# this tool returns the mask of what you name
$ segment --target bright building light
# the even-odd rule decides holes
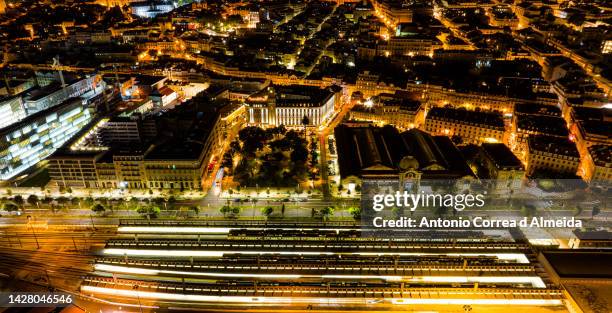
[[[556,306],[564,304],[561,300],[555,299],[433,299],[412,298],[408,299],[391,299],[392,304],[401,305],[431,304],[452,305],[521,305],[544,306]]]
[[[258,255],[268,254],[291,255],[340,255],[344,254],[353,255],[376,256],[394,255],[403,256],[434,256],[438,255],[453,256],[483,256],[496,257],[501,260],[512,261],[519,263],[530,263],[525,254],[519,253],[428,253],[406,252],[331,252],[309,251],[243,251],[239,250],[227,251],[180,250],[167,250],[145,249],[107,248],[103,250],[103,254],[111,255],[144,256],[171,257],[221,257],[226,254],[235,254]]]
[[[225,228],[203,227],[150,227],[146,226],[142,227],[138,226],[122,226],[118,228],[118,232],[123,233],[187,233],[205,233],[222,234],[226,234],[230,232],[231,228]]]
[[[80,288],[83,293],[105,294],[106,295],[144,299],[151,299],[173,301],[228,303],[289,303],[293,304],[298,303],[345,304],[369,304],[383,302],[387,302],[396,305],[425,304],[458,305],[521,305],[544,306],[559,306],[564,304],[561,299],[515,299],[511,298],[491,299],[476,299],[470,298],[460,299],[454,298],[450,299],[424,298],[406,298],[402,299],[392,298],[365,298],[361,297],[349,298],[313,297],[260,297],[238,296],[219,296],[156,292],[110,288],[85,285]]]
[[[232,230],[237,229],[256,230],[260,230],[263,228],[249,227],[208,227],[204,226],[198,227],[187,227],[143,226],[118,226],[118,232],[127,233],[216,233],[228,233]],[[311,231],[316,229],[310,228],[288,228],[268,227],[265,229],[285,230]],[[321,228],[315,230],[326,231],[344,231],[359,230],[361,229],[355,228],[336,229],[334,228]]]

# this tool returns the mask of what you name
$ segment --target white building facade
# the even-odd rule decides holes
[[[335,105],[341,96],[340,92],[334,91],[331,87],[323,89],[316,87],[310,87],[304,86],[294,87],[291,86],[287,87],[268,87],[261,91],[249,97],[246,102],[248,124],[262,126],[277,126],[281,125],[290,126],[303,126],[304,117],[308,118],[308,126],[318,126],[324,124],[327,120],[333,116]]]

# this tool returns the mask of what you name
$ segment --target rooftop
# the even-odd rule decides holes
[[[475,124],[480,125],[485,125],[503,129],[504,125],[502,115],[498,112],[471,111],[464,109],[456,109],[448,107],[434,107],[427,113],[427,119],[431,119],[455,121]]]
[[[555,116],[539,115],[517,115],[516,120],[516,126],[519,131],[529,131],[547,135],[565,137],[569,135],[568,130],[566,125],[565,120],[560,117]]]
[[[62,89],[61,83],[56,81],[55,81],[50,84],[44,87],[31,90],[28,96],[24,97],[24,100],[29,101],[37,101]],[[78,79],[73,79],[75,80],[66,81],[66,86],[72,85],[78,81]]]
[[[392,176],[397,175],[400,161],[406,157],[413,159],[418,165],[417,170],[422,171],[425,178],[445,177],[452,178],[458,178],[474,175],[460,153],[448,137],[440,136],[432,136],[422,131],[414,129],[401,133],[393,126],[376,127],[368,125],[354,125],[342,124],[334,129],[339,161],[341,177],[355,176],[360,177],[374,175]]]
[[[249,102],[267,102],[269,97],[274,97],[277,106],[285,106],[289,107],[294,106],[300,106],[317,107],[324,104],[334,95],[337,90],[333,87],[322,88],[311,86],[292,85],[288,86],[282,86],[274,85],[263,89],[259,92],[254,94],[249,98]]]
[[[515,114],[543,115],[552,116],[561,116],[561,111],[558,107],[549,105],[545,105],[532,103],[526,103],[520,102],[515,105]]]
[[[608,167],[608,168],[612,167],[612,145],[593,145],[588,148],[590,154],[593,161],[597,166],[604,167]]]
[[[612,278],[612,268],[608,265],[612,263],[612,252],[608,251],[579,251],[574,250],[570,251],[551,251],[543,252],[546,259],[551,265],[559,276],[563,278]],[[610,238],[610,232],[607,237]]]
[[[80,98],[70,98],[60,104],[35,113],[28,116],[24,119],[16,123],[9,125],[4,128],[0,128],[0,134],[4,134],[13,132],[18,130],[28,125],[31,125],[38,122],[42,123],[45,118],[53,113],[57,112],[61,112],[63,113],[68,111],[79,106],[82,106],[82,102]]]
[[[484,152],[495,165],[499,169],[516,169],[520,170],[523,169],[523,164],[505,144],[501,143],[483,143],[481,147]]]
[[[572,116],[575,122],[576,121],[592,120],[597,121],[612,121],[612,109],[595,108],[589,107],[573,106],[572,109]]]
[[[566,138],[561,138],[544,135],[535,135],[528,138],[528,145],[530,150],[532,150],[549,153],[557,155],[561,155],[570,157],[579,158],[579,154],[576,147],[575,143]]]

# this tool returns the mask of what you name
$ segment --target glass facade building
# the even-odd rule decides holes
[[[4,99],[0,100],[0,128],[3,128],[23,119],[26,117],[26,112],[23,103],[22,98],[18,96],[14,96],[12,97],[8,97]]]
[[[29,116],[23,120],[0,130],[0,180],[9,180],[47,157],[71,138],[92,120],[92,114],[83,103],[83,99],[75,98],[68,100],[61,104],[39,112]]]

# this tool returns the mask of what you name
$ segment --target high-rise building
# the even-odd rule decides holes
[[[113,188],[140,189],[177,189],[194,190],[201,189],[204,176],[214,163],[222,154],[223,143],[243,125],[243,108],[230,105],[212,109],[213,104],[209,102],[200,102],[201,98],[187,102],[156,119],[119,117],[112,118],[100,125],[99,129],[87,131],[99,138],[103,145],[79,146],[75,148],[75,143],[65,146],[49,158],[49,173],[52,181],[60,187]],[[155,142],[151,143],[154,136]]]
[[[83,104],[81,99],[70,99],[59,105],[38,112],[27,117],[21,121],[13,124],[0,130],[0,180],[6,180],[14,177],[49,156],[92,120],[92,114]]]
[[[60,82],[55,81],[44,87],[32,90],[24,96],[24,105],[28,114],[32,114],[46,109],[61,103],[70,98],[76,97],[80,97],[84,99],[90,99],[100,94],[104,90],[105,84],[100,75],[94,75],[68,82],[64,87]]]
[[[25,118],[26,116],[26,112],[23,103],[22,98],[18,96],[10,96],[0,100],[0,128],[6,127],[12,124]]]

